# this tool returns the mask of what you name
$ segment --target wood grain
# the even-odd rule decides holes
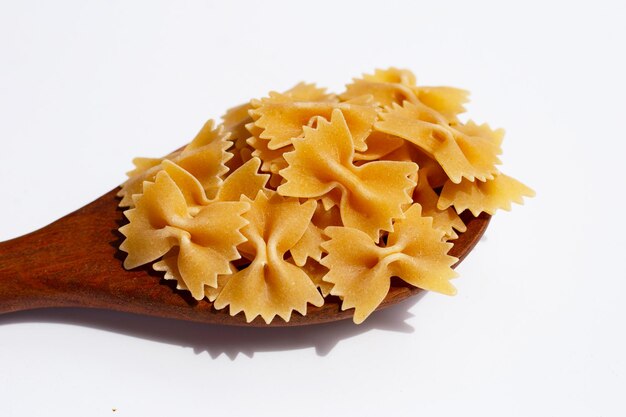
[[[79,307],[100,308],[147,315],[229,325],[267,326],[259,317],[247,324],[242,313],[231,317],[226,309],[216,310],[208,300],[196,301],[187,293],[176,290],[173,282],[165,280],[148,266],[128,271],[121,266],[125,254],[117,249],[123,238],[117,230],[124,221],[123,211],[117,207],[116,188],[80,209],[35,232],[0,244],[0,314],[23,310],[51,307]],[[329,296],[322,307],[309,306],[306,317],[294,312],[288,324],[277,316],[269,326],[292,326],[328,322],[352,317],[352,310],[340,311],[340,300]],[[478,217],[463,217],[469,229],[455,241],[451,254],[462,260],[478,242],[489,222],[491,216],[483,214]],[[418,289],[394,279],[389,293],[379,308],[385,308],[418,293]]]

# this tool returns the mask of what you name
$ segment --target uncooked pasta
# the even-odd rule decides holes
[[[419,86],[411,71],[389,68],[353,80],[340,95],[329,93],[313,84],[301,83],[282,93],[276,92],[229,109],[218,126],[210,120],[187,146],[162,158],[139,158],[119,193],[128,223],[119,229],[125,238],[119,248],[128,253],[123,266],[130,269],[147,264],[199,300],[207,299],[217,309],[228,308],[231,315],[243,314],[248,322],[260,316],[268,324],[277,317],[288,322],[293,314],[307,315],[308,305],[321,307],[329,296],[339,297],[343,309],[354,309],[354,322],[361,323],[377,308],[389,291],[392,276],[412,286],[449,295],[456,293],[451,281],[456,275],[452,268],[457,259],[448,254],[456,238],[467,229],[460,215],[465,209],[474,216],[510,209],[512,202],[522,203],[522,197],[534,195],[531,189],[499,171],[503,130],[460,119],[469,93],[458,88]]]

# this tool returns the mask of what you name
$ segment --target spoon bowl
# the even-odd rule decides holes
[[[154,316],[226,325],[248,326],[296,326],[336,321],[352,317],[352,310],[341,311],[341,299],[329,296],[322,307],[308,306],[306,316],[294,311],[289,322],[277,317],[268,325],[259,316],[249,324],[242,313],[231,316],[227,309],[216,310],[208,300],[197,301],[185,292],[176,290],[174,282],[165,280],[148,265],[131,270],[125,270],[122,264],[126,254],[118,249],[123,237],[117,230],[125,221],[122,209],[118,207],[119,200],[116,196],[118,189],[114,189],[91,203],[39,230],[23,236],[0,243],[0,314],[24,310],[55,307],[75,307],[98,308]],[[484,213],[477,217],[462,216],[468,228],[455,242],[449,254],[458,258],[457,266],[479,241],[489,223],[490,216]],[[423,290],[393,279],[390,291],[378,309],[389,307]]]

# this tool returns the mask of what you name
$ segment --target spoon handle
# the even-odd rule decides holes
[[[35,254],[37,249],[26,244],[26,241],[34,241],[39,240],[34,236],[39,234],[40,230],[29,235],[3,242],[0,242],[0,314],[24,309],[24,305],[32,304],[35,309],[40,298],[38,295],[42,292],[42,285],[35,279],[33,279],[30,268],[33,268],[39,258],[39,254]]]
[[[63,306],[83,306],[88,292],[96,289],[103,282],[97,278],[102,277],[102,251],[107,249],[106,244],[114,239],[111,233],[111,227],[99,213],[96,201],[66,216],[43,228],[29,234],[4,242],[0,242],[0,313],[44,307]],[[110,248],[107,255],[115,251]],[[110,216],[110,222],[116,217]]]

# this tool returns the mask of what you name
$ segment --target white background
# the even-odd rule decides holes
[[[429,294],[373,316],[359,327],[347,322],[308,328],[271,330],[216,327],[97,311],[45,310],[0,316],[0,416],[162,416],[185,415],[268,416],[358,415],[429,416],[625,416],[626,367],[624,241],[626,68],[624,50],[626,10],[622,1],[504,2],[464,1],[255,2],[1,1],[0,13],[0,241],[37,229],[85,204],[122,182],[134,156],[161,156],[190,140],[206,119],[219,117],[226,108],[306,79],[339,91],[350,78],[377,67],[398,66],[412,69],[424,85],[453,85],[473,91],[468,116],[506,129],[502,170],[535,188],[538,197],[494,218],[485,238],[461,267],[456,298]]]

